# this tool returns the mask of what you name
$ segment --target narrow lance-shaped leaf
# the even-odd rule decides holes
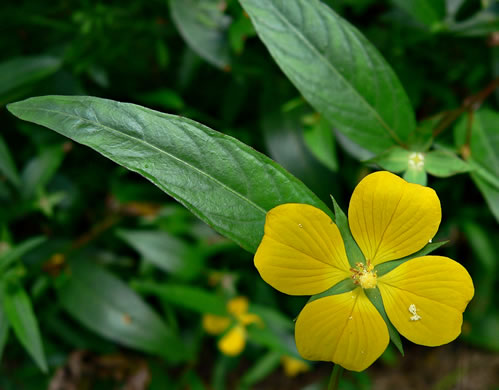
[[[10,152],[3,138],[0,135],[0,173],[6,176],[17,188],[20,184],[20,179],[15,165]]]
[[[38,236],[36,237],[32,237],[28,239],[17,245],[0,256],[0,273],[3,271],[14,262],[44,242],[46,238],[42,236]]]
[[[418,21],[430,27],[435,25],[443,19],[445,15],[445,1],[443,0],[392,0],[395,4],[404,10]]]
[[[2,303],[5,314],[18,339],[27,351],[33,358],[42,371],[47,372],[47,366],[40,333],[37,320],[29,297],[23,288],[16,283],[5,283],[0,286],[2,297]]]
[[[59,58],[48,56],[32,56],[28,57],[20,57],[9,60],[0,64],[0,105],[10,100],[14,96],[20,97],[20,89],[39,81],[49,76],[57,71],[60,67],[62,63]]]
[[[228,29],[231,22],[231,18],[223,13],[221,9],[223,2],[218,0],[169,0],[173,20],[180,33],[192,49],[203,58],[212,64],[220,68],[224,68],[228,66],[230,62],[230,55],[228,37]]]
[[[0,361],[1,361],[4,349],[5,346],[8,339],[9,329],[9,323],[3,308],[1,304],[0,305]]]
[[[333,12],[329,7],[317,0],[239,0],[251,18],[258,34],[279,66],[312,106],[341,131],[361,146],[375,153],[379,153],[396,143],[404,143],[416,126],[414,114],[408,98],[396,75],[372,44],[353,26]]]
[[[189,280],[199,275],[202,270],[203,258],[199,247],[178,238],[166,232],[154,230],[145,231],[135,230],[119,230],[116,234],[139,252],[142,256],[144,260],[153,264],[166,272],[168,272],[182,279]]]
[[[474,113],[469,142],[471,154],[468,161],[472,169],[471,177],[483,195],[491,210],[495,217],[499,222],[499,131],[497,131],[499,120],[499,112],[488,109],[480,109]],[[455,129],[455,139],[457,147],[463,147],[468,137],[467,118],[463,117]]]
[[[305,203],[318,207],[333,217],[330,211],[306,186],[270,159],[235,139],[212,130],[191,120],[150,110],[136,105],[89,97],[48,96],[29,99],[9,105],[9,110],[18,117],[50,128],[80,143],[90,146],[108,158],[144,176],[176,199],[213,228],[253,253],[262,239],[266,212],[277,205],[284,203]]]

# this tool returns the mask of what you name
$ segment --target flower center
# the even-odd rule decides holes
[[[409,162],[408,160],[409,167],[411,167],[419,170],[423,168],[424,164],[424,154],[419,152],[415,152],[409,155]]]
[[[374,267],[368,259],[366,265],[362,263],[357,263],[355,268],[352,267],[350,270],[352,273],[352,278],[355,284],[360,285],[364,289],[375,288],[377,284],[377,272],[373,271]]]

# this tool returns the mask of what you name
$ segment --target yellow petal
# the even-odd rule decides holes
[[[225,331],[230,324],[231,320],[227,317],[223,317],[210,314],[205,314],[202,318],[202,324],[203,328],[206,332],[210,334],[215,335],[219,334]]]
[[[250,313],[244,313],[237,317],[240,323],[240,324],[246,326],[251,324],[255,324],[259,326],[259,327],[263,327],[265,325],[264,324],[260,316]]]
[[[280,291],[292,295],[313,295],[324,291],[346,278],[350,276],[348,263],[342,238],[337,227],[324,212],[312,206],[303,204],[284,204],[274,208],[267,213],[265,225],[265,233],[255,256],[255,265],[264,281]]]
[[[296,323],[295,334],[297,349],[302,357],[309,360],[331,361],[340,365],[348,370],[361,371],[367,368],[381,355],[388,345],[389,339],[387,326],[379,313],[369,300],[360,287],[350,292],[324,297],[308,303],[299,315]]]
[[[388,317],[399,332],[406,338],[415,343],[428,346],[438,346],[454,340],[461,333],[462,319],[462,314],[474,294],[473,283],[466,269],[456,262],[446,257],[436,256],[424,256],[407,261],[388,273],[378,278],[378,285]]]
[[[236,325],[225,335],[220,339],[218,343],[218,347],[222,353],[228,356],[236,356],[240,354],[243,350],[245,346],[246,342],[246,333],[245,328],[239,325]]]
[[[294,377],[303,372],[310,370],[310,365],[304,361],[296,358],[285,355],[281,357],[281,361],[284,369],[285,374],[289,377]]]
[[[374,265],[407,256],[423,248],[436,233],[441,220],[441,209],[438,197],[433,189],[416,184],[409,183],[397,176],[388,172],[381,171],[366,176],[356,187],[351,198],[348,212],[350,228],[353,236],[366,258]]]
[[[249,300],[245,297],[242,296],[231,299],[227,304],[227,311],[231,314],[237,317],[245,313],[247,313],[249,305]]]

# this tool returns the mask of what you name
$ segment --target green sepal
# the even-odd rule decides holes
[[[403,357],[404,353],[402,343],[398,332],[389,320],[384,307],[381,294],[378,288],[364,289],[365,294],[381,315],[387,326],[391,342],[394,344]]]
[[[408,150],[404,149],[400,147],[393,147],[371,159],[363,161],[364,164],[369,164],[373,163],[379,166],[384,169],[395,173],[399,173],[404,171],[408,168],[409,156],[412,153]]]
[[[425,186],[427,185],[427,176],[426,171],[422,168],[417,168],[409,167],[405,172],[403,176],[403,179],[410,183],[419,184]]]
[[[311,296],[307,303],[307,304],[321,298],[333,295],[336,295],[351,291],[359,286],[355,284],[351,278],[347,278],[339,282],[330,288],[323,292],[315,295]]]
[[[357,263],[361,262],[365,264],[365,258],[362,252],[355,241],[351,233],[346,215],[341,209],[332,195],[330,195],[334,205],[335,221],[344,242],[346,252],[349,263],[352,267],[355,267]]]
[[[378,265],[374,268],[377,273],[378,278],[379,277],[391,271],[400,265],[411,259],[427,255],[437,249],[449,242],[448,240],[444,241],[433,243],[428,244],[420,250],[412,254],[400,259],[386,262]]]

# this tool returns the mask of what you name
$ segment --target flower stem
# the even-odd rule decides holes
[[[339,385],[344,368],[337,364],[334,364],[333,370],[331,375],[327,389],[330,390],[337,390]]]

